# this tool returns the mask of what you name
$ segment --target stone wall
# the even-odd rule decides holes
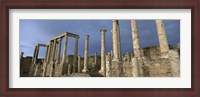
[[[22,66],[20,70],[21,74],[20,72],[20,76],[24,76],[28,75],[28,74],[30,70],[32,59],[32,57],[28,56],[27,57],[23,57],[20,61],[20,65]],[[42,66],[41,63],[42,65],[42,60],[44,59],[38,59],[37,61],[38,65],[39,63],[38,70],[37,74],[39,74],[41,70]],[[34,71],[35,71],[35,70],[34,69]]]
[[[154,47],[149,47],[141,49],[142,53],[143,53],[143,57],[138,59],[137,60],[139,76],[142,77],[170,77],[174,76],[176,77],[180,76],[179,72],[180,66],[180,61],[178,49],[173,47],[174,46],[169,46],[168,58],[161,58],[161,55],[160,50],[158,46],[152,46]],[[131,53],[126,53],[123,57],[123,62],[122,62],[123,67],[122,67],[123,69],[121,73],[126,77],[132,77],[133,75],[133,64],[131,61]]]

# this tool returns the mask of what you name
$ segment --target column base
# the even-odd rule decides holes
[[[120,77],[120,72],[121,74],[120,67],[120,61],[115,61],[113,58],[111,68],[111,77]]]
[[[85,73],[89,71],[87,69],[84,69],[81,71]]]

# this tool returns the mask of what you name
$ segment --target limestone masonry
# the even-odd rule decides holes
[[[106,51],[106,41],[105,36],[108,30],[104,29],[100,29],[101,39],[101,56],[96,53],[92,56],[88,56],[88,52],[90,51],[89,46],[89,35],[86,35],[85,40],[85,44],[84,57],[78,56],[78,47],[79,35],[68,32],[65,32],[50,39],[47,44],[36,44],[35,47],[33,57],[23,57],[23,52],[21,53],[20,60],[20,76],[23,77],[29,76],[34,77],[34,76],[41,77],[180,77],[180,44],[177,44],[177,47],[174,47],[168,44],[167,37],[166,38],[165,28],[162,20],[155,20],[159,42],[159,46],[148,47],[144,48],[140,48],[139,37],[137,28],[137,24],[136,20],[131,20],[130,24],[132,29],[132,34],[133,52],[128,52],[124,55],[121,54],[120,37],[120,30],[118,20],[113,20],[112,36],[113,50],[109,52]],[[68,41],[68,37],[76,38],[74,53],[74,55],[67,55],[67,48],[69,44]],[[39,51],[41,47],[47,48],[46,49],[45,57],[42,59],[38,59]],[[64,47],[61,46],[62,42],[62,39],[64,39]],[[63,53],[61,55],[61,49],[63,49]]]

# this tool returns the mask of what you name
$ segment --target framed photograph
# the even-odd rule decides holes
[[[90,0],[84,1],[78,0],[54,1],[42,1],[38,0],[34,1],[20,1],[15,2],[11,0],[1,2],[1,55],[0,59],[1,65],[1,96],[92,96],[107,96],[160,97],[199,97],[199,62],[199,39],[199,0],[165,0],[161,1],[157,0],[144,0],[140,1],[136,0],[131,1],[127,0],[95,1]]]

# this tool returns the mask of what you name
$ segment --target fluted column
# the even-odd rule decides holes
[[[84,58],[84,67],[82,71],[83,72],[87,72],[88,58],[88,53],[89,39],[89,35],[86,35],[85,43],[85,47]]]
[[[138,33],[137,29],[136,20],[131,20],[132,36],[133,45],[134,51],[134,56],[137,57],[141,57],[140,50],[140,46]]]
[[[78,41],[79,37],[76,38],[75,48],[73,62],[73,73],[77,72],[77,63],[78,49]]]
[[[160,46],[160,50],[162,55],[168,52],[169,50],[169,48],[167,38],[165,32],[165,28],[162,20],[156,20],[156,24],[158,36]]]
[[[106,46],[105,41],[105,35],[106,29],[102,29],[100,30],[101,34],[101,70],[99,72],[103,74],[105,77],[106,75],[106,53],[105,44]]]

